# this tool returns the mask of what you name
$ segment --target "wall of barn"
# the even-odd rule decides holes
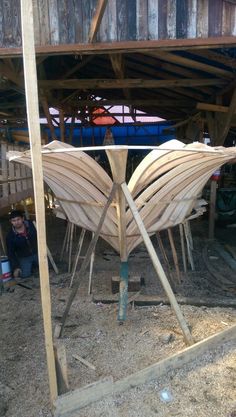
[[[109,0],[97,36],[97,42],[103,42],[137,40],[150,40],[200,38],[227,36],[236,36],[236,4],[231,0]],[[87,42],[92,17],[96,8],[97,0],[33,0],[34,8],[35,40],[37,46],[82,43]],[[0,48],[20,47],[22,43],[21,34],[20,0],[0,0]]]

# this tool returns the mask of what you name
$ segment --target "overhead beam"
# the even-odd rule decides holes
[[[187,87],[191,88],[199,86],[220,85],[225,85],[226,81],[221,79],[215,78],[206,78],[202,79],[174,79],[170,80],[142,79],[82,79],[60,80],[39,80],[39,86],[43,88],[50,89],[87,89],[91,90],[98,89],[112,89],[135,88],[164,88]]]
[[[217,145],[223,145],[226,138],[229,132],[229,131],[234,113],[236,112],[236,88],[235,88],[228,111],[226,118],[226,119],[224,122],[223,127],[217,139]]]
[[[170,100],[164,99],[145,99],[141,98],[139,99],[135,99],[129,98],[131,99],[118,99],[110,100],[112,99],[96,101],[88,100],[82,100],[71,102],[76,105],[77,108],[88,106],[86,107],[96,107],[98,108],[106,106],[127,105],[140,106],[144,107],[149,106],[162,106],[169,107],[178,106],[182,107],[192,105],[197,102],[191,99],[187,100],[176,100],[168,99]],[[0,109],[6,109],[9,107],[2,107],[0,104]]]
[[[154,53],[152,52],[151,52],[146,55],[149,55],[154,56],[162,60],[176,64],[181,65],[188,68],[200,70],[211,74],[229,79],[233,79],[234,75],[232,71],[216,67],[216,66],[203,63],[196,60],[184,57],[171,53],[163,51],[158,51]]]
[[[228,113],[229,109],[229,107],[227,106],[218,105],[214,104],[202,103],[197,103],[196,109],[197,108],[198,110],[202,110],[215,112]],[[236,109],[235,112],[236,114]],[[1,109],[1,105],[0,107]]]
[[[141,52],[149,52],[159,50],[167,51],[205,48],[222,48],[223,46],[234,47],[236,46],[236,36],[220,36],[218,37],[187,39],[171,39],[159,40],[137,41],[114,42],[102,43],[95,43],[83,44],[83,43],[56,45],[48,45],[36,46],[36,51],[37,55],[45,54],[50,55],[66,54],[71,55],[77,54],[81,55],[100,54],[122,52],[120,53]],[[17,48],[11,47],[13,48],[0,48],[0,56],[6,57],[22,56],[22,47]]]
[[[108,0],[97,0],[97,4],[94,16],[93,16],[89,33],[88,38],[88,42],[91,43],[95,40],[96,35],[99,29],[101,21],[105,11],[105,9],[107,5]]]

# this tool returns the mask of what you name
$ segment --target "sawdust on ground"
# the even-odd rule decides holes
[[[70,312],[62,339],[66,348],[69,384],[71,389],[79,388],[110,375],[117,380],[169,356],[185,348],[181,330],[170,307],[162,304],[146,307],[129,305],[127,319],[123,326],[118,326],[116,318],[117,308],[115,304],[94,303],[91,296],[87,296],[87,275],[83,280]],[[214,351],[210,351],[199,359],[177,371],[170,372],[148,384],[134,388],[122,394],[106,398],[83,409],[74,415],[81,417],[115,416],[125,417],[179,416],[204,417],[202,416],[236,417],[236,351],[232,343],[228,343]],[[43,330],[39,283],[36,276],[28,282],[32,290],[16,286],[14,293],[4,293],[0,299],[0,330],[1,334],[0,381],[0,417],[47,417],[51,416]],[[236,310],[232,308],[210,308],[206,306],[198,307],[185,305],[180,307],[191,329],[194,339],[198,341],[227,328],[236,322]],[[51,270],[50,275],[53,328],[58,324],[64,311],[69,292],[69,274],[65,272],[65,265],[61,263],[60,268],[63,272],[57,276]],[[97,252],[94,273],[94,291],[109,291],[111,276],[115,274],[118,262],[113,255],[104,260],[104,246],[100,245]],[[153,272],[149,259],[138,257],[140,262],[134,262],[140,274],[152,283]],[[201,297],[201,280],[195,271],[196,283],[186,280],[182,285],[185,295],[189,292],[189,296],[198,295],[197,288]],[[73,355],[79,355],[92,364],[96,369],[91,369],[75,359]],[[163,389],[168,390],[170,402],[163,402],[160,395]],[[54,255],[58,256],[57,250],[53,248]],[[177,291],[181,294],[181,284]]]

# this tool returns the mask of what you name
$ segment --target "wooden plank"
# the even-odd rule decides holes
[[[57,343],[54,343],[54,351],[55,357],[56,371],[58,390],[58,394],[61,395],[69,391],[68,373],[67,368],[66,352],[65,347],[61,342],[57,341]]]
[[[219,347],[223,346],[228,342],[234,342],[236,339],[236,325],[234,325],[229,328],[195,344],[192,346],[187,348],[181,352],[177,353],[172,356],[161,361],[132,375],[127,377],[122,380],[115,383],[115,388],[113,392],[121,392],[124,390],[128,389],[132,386],[137,386],[148,382],[174,369],[180,369],[186,364],[190,363],[198,357],[210,351],[213,351]]]
[[[137,0],[137,12],[136,10],[137,16],[137,40],[141,40],[148,39],[148,0]]]
[[[76,9],[75,1],[67,1],[67,11],[68,29],[68,43],[74,44],[76,42],[75,37],[76,39],[76,31],[75,12],[75,7]]]
[[[40,19],[39,4],[38,0],[32,0],[33,6],[34,27],[34,29],[35,45],[37,45],[37,46],[41,45],[41,28]]]
[[[176,38],[187,38],[188,22],[188,0],[176,0]]]
[[[187,37],[190,38],[196,38],[197,34],[197,7],[198,1],[196,0],[188,0],[188,9],[187,28]]]
[[[226,118],[226,119],[224,122],[223,129],[219,132],[219,136],[216,138],[216,142],[215,145],[223,145],[226,138],[229,132],[229,131],[232,121],[233,116],[236,111],[236,88],[235,88],[230,104]]]
[[[113,384],[113,377],[107,377],[88,385],[83,388],[76,390],[64,395],[59,397],[55,404],[56,409],[55,412],[55,417],[68,417],[72,415],[71,413],[73,413],[80,408],[84,407],[89,404],[93,402],[97,401],[105,395],[111,392],[111,388]],[[78,398],[80,398],[79,405],[78,404]]]
[[[2,4],[4,4],[3,11],[3,45],[6,47],[10,47],[14,45],[14,40],[12,34],[13,26],[13,22],[12,7],[11,0],[7,0]]]
[[[14,0],[12,6],[12,35],[14,42],[14,43],[16,46],[20,46],[22,45],[21,32],[21,18],[20,7],[20,3],[18,0]]]
[[[117,208],[118,228],[119,240],[120,256],[121,262],[127,262],[127,252],[126,229],[126,204],[125,197],[120,187],[119,187],[117,191],[116,199],[117,203]],[[126,169],[128,153],[127,150],[121,150],[114,153],[114,152],[107,150],[106,153],[108,157],[113,177],[113,181],[117,184],[121,184],[125,181],[126,175]]]
[[[117,2],[116,10],[117,18],[117,40],[120,41],[127,39],[127,35],[128,27],[127,29],[128,22],[127,17],[128,19],[127,8],[127,1],[125,0],[119,0],[119,2]]]
[[[60,136],[61,142],[65,142],[65,129],[64,116],[64,112],[60,107],[59,109],[59,113],[60,129]]]
[[[162,60],[170,62],[186,67],[199,70],[216,75],[218,75],[222,77],[231,78],[232,78],[232,74],[230,71],[216,67],[213,65],[206,64],[198,61],[180,56],[167,52],[161,51],[157,51],[159,52],[151,53],[147,53],[152,56],[156,56]]]
[[[221,0],[209,0],[209,10],[208,17],[209,23],[208,28],[209,28],[208,32],[208,36],[218,36],[222,34],[222,20],[223,10],[222,5],[223,7],[223,1]]]
[[[136,11],[136,7],[137,8],[136,4],[136,0],[129,0],[127,3],[127,35],[128,39],[133,40],[137,39],[136,38],[137,32]]]
[[[108,29],[107,34],[108,32],[108,37],[107,41],[108,41],[112,42],[117,41],[117,17],[116,0],[109,0],[107,7],[107,11],[106,12],[108,16]]]
[[[88,42],[94,42],[95,39],[101,23],[107,4],[108,0],[97,0],[97,3],[95,12],[92,19],[88,37]]]
[[[167,37],[171,39],[175,39],[176,37],[176,0],[168,0],[167,5]]]
[[[217,307],[230,308],[236,308],[236,300],[228,297],[223,297],[212,299],[214,298],[204,297],[201,298],[197,297],[181,297],[177,295],[176,298],[179,305],[203,306],[211,308]],[[140,306],[162,305],[162,304],[166,305],[170,305],[170,302],[166,296],[162,297],[155,295],[150,295],[140,294],[135,300],[135,305]],[[118,294],[112,294],[102,294],[98,295],[94,294],[93,297],[93,302],[96,303],[101,302],[105,304],[116,303],[118,302]]]
[[[200,38],[207,38],[208,36],[208,0],[202,0],[200,3],[198,0],[197,9],[197,37]]]
[[[198,103],[197,102],[196,108],[200,110],[203,110],[215,112],[228,113],[229,109],[229,107],[228,106],[224,106],[215,104],[201,103],[202,102]],[[236,111],[235,112],[236,114]]]
[[[59,397],[55,404],[55,417],[68,417],[77,411],[86,406],[107,396],[121,393],[139,385],[146,384],[152,380],[156,380],[170,371],[181,369],[186,365],[190,364],[194,361],[210,351],[214,352],[214,350],[221,348],[229,342],[234,342],[236,339],[236,325],[234,325],[229,328],[205,339],[182,351],[175,354],[139,371],[113,383],[111,378],[107,384],[99,381],[93,385],[89,385],[81,389],[76,390],[63,396]]]
[[[61,80],[39,80],[39,86],[48,89],[93,89],[111,89],[134,88],[163,88],[186,87],[206,86],[217,85],[225,85],[226,81],[222,79],[217,78],[187,79],[177,79],[163,80],[149,79],[151,80],[143,79],[134,79],[83,79]],[[216,73],[218,69],[212,67],[212,72]],[[168,59],[165,57],[164,59],[170,60]],[[160,58],[163,59],[162,55]]]
[[[148,0],[148,39],[153,40],[153,39],[157,39],[159,38],[158,27],[159,16],[158,15],[158,8],[159,0]]]
[[[39,122],[37,80],[35,55],[34,40],[33,9],[31,0],[21,0],[23,50],[24,73],[26,96],[28,122],[30,139],[32,163],[36,217],[37,225],[41,225],[37,229],[38,248],[40,279],[41,295],[43,315],[47,361],[49,377],[49,381],[51,400],[53,403],[57,396],[57,385],[55,363],[52,338],[51,307],[49,280],[49,275],[47,261],[46,243],[45,222],[44,192],[43,181],[41,146],[41,138]]]
[[[72,303],[77,292],[78,288],[80,284],[80,275],[82,275],[86,270],[95,247],[101,231],[102,226],[104,222],[107,212],[108,209],[112,201],[115,194],[117,188],[115,184],[113,184],[111,192],[107,201],[106,205],[103,210],[97,229],[91,242],[89,246],[78,275],[71,292],[62,318],[60,337],[61,336],[64,328],[65,322],[69,312]]]
[[[5,47],[3,37],[4,39],[3,32],[4,21],[3,16],[3,4],[4,3],[0,2],[0,48]]]
[[[59,24],[59,35],[60,43],[65,43],[63,44],[69,43],[68,30],[69,32],[69,25],[73,26],[73,19],[70,23],[68,20],[68,10],[69,4],[67,0],[59,0],[58,5],[58,19],[60,23]]]
[[[76,1],[75,4],[75,43],[82,43],[83,41],[83,20],[82,5],[82,1]]]
[[[92,364],[80,356],[76,354],[73,354],[72,357],[82,363],[89,368],[93,370],[96,370],[96,367]]]
[[[209,218],[209,239],[214,239],[215,220],[215,212],[216,198],[217,182],[215,181],[211,181],[210,196],[210,202],[209,207],[210,205]]]
[[[36,49],[37,56],[44,55],[56,55],[60,54],[75,55],[75,54],[82,55],[101,54],[123,52],[127,53],[134,52],[147,52],[159,50],[171,51],[175,49],[178,50],[196,49],[203,48],[207,49],[212,48],[235,47],[236,43],[235,36],[217,36],[219,37],[214,37],[191,39],[173,39],[138,41],[130,41],[87,44],[80,43],[61,45],[45,45],[37,46]],[[22,55],[22,48],[13,47],[9,48],[0,48],[0,57],[16,57]]]
[[[166,39],[167,35],[167,1],[163,2],[161,0],[158,4],[158,38],[161,39]]]
[[[49,9],[49,13],[50,33],[50,41],[52,45],[60,44],[59,43],[60,38],[59,33],[59,20],[58,5],[58,1],[56,0],[50,0],[48,5]]]
[[[48,4],[48,0],[40,0],[39,14],[39,18],[41,30],[40,31],[40,44],[42,45],[49,44],[50,42],[50,34],[49,17]]]
[[[108,13],[109,11],[108,6],[109,2],[108,2],[101,20],[100,24],[96,37],[96,41],[99,42],[107,42],[109,39],[109,32],[108,34],[109,28],[109,17]]]
[[[121,186],[124,193],[129,206],[136,222],[139,230],[147,249],[155,269],[163,287],[169,299],[178,321],[183,332],[185,342],[190,345],[193,344],[193,339],[190,332],[186,322],[179,307],[173,292],[170,286],[167,278],[163,269],[150,239],[134,202],[127,186],[124,182]]]
[[[7,197],[9,194],[9,187],[7,182],[6,182],[8,178],[8,166],[6,157],[7,149],[7,144],[5,143],[1,143],[1,177],[3,181],[5,181],[2,186],[2,195],[3,197]]]
[[[93,10],[91,7],[91,2],[87,0],[83,0],[81,1],[82,5],[82,18],[83,24],[82,29],[83,39],[83,43],[87,44],[88,40],[88,36],[90,25]]]

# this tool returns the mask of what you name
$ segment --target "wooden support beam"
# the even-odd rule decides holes
[[[216,140],[216,145],[223,145],[226,138],[229,132],[230,126],[231,126],[232,118],[234,114],[236,111],[236,88],[235,88],[227,114],[225,122],[222,129],[219,134],[219,135]]]
[[[203,110],[213,112],[228,113],[229,109],[229,107],[227,106],[225,106],[214,104],[203,103],[199,102],[198,104],[197,102],[196,108],[199,110]],[[235,114],[236,112],[236,108],[234,113]]]
[[[216,197],[217,185],[217,181],[213,180],[211,181],[210,194],[210,202],[209,207],[210,205],[209,216],[209,239],[213,240],[214,238],[215,223],[216,207]]]
[[[38,103],[37,77],[34,40],[34,32],[33,15],[32,0],[21,0],[22,33],[23,53],[24,73],[26,97],[28,122],[29,130],[32,165],[35,203],[37,228],[38,249],[40,280],[41,296],[43,316],[44,329],[47,360],[51,401],[54,402],[58,395],[54,352],[53,347],[52,327],[51,318],[51,301],[50,294],[49,275],[47,259],[46,242],[45,219],[44,192],[41,147],[41,137],[39,120]]]
[[[97,0],[97,4],[94,16],[93,16],[92,20],[88,37],[88,42],[91,43],[95,40],[96,35],[99,29],[101,21],[105,11],[106,5],[107,7],[108,0]]]
[[[186,365],[190,364],[194,361],[210,351],[212,352],[216,349],[225,346],[227,342],[234,342],[236,339],[236,325],[234,325],[220,332],[201,341],[186,349],[145,368],[122,379],[115,382],[114,383],[112,377],[86,386],[84,388],[78,389],[59,397],[55,403],[55,417],[67,417],[74,414],[84,407],[109,395],[113,395],[121,393],[139,385],[146,384],[154,380],[157,380],[170,371],[181,369]]]
[[[152,52],[148,53],[148,55],[155,56],[162,60],[183,66],[188,68],[200,70],[214,75],[217,76],[223,77],[227,79],[233,79],[234,77],[233,73],[229,70],[227,70],[214,66],[216,65],[211,65],[203,63],[193,59],[182,57],[182,56],[167,52],[163,51],[159,51],[154,53]]]
[[[60,337],[61,336],[63,331],[66,319],[70,310],[71,305],[78,290],[80,283],[80,276],[84,274],[90,261],[90,259],[95,247],[101,231],[107,212],[108,209],[115,195],[117,189],[117,185],[115,184],[114,183],[110,194],[101,216],[97,229],[92,240],[91,241],[89,246],[84,260],[78,275],[71,292],[62,318]]]
[[[213,37],[186,39],[160,39],[156,40],[132,41],[100,42],[102,43],[85,43],[50,45],[39,45],[35,47],[37,56],[44,55],[51,55],[68,54],[73,55],[77,54],[80,55],[101,54],[122,52],[127,54],[133,52],[139,52],[144,53],[152,51],[154,52],[160,50],[167,51],[186,50],[204,48],[202,49],[229,47],[235,47],[236,43],[235,36],[218,36]],[[20,47],[15,48],[11,47],[9,48],[0,48],[0,57],[4,58],[22,56],[22,48]]]
[[[184,107],[188,107],[191,105],[195,105],[196,101],[189,99],[175,99],[171,100],[167,99],[162,99],[158,97],[155,99],[145,99],[140,97],[140,99],[134,99],[130,98],[126,99],[112,99],[104,100],[106,99],[98,100],[77,100],[74,102],[72,98],[71,103],[76,105],[77,108],[89,107],[98,108],[106,106],[127,105],[140,106],[144,107],[149,106],[156,106],[171,107],[175,106]],[[0,104],[0,109],[8,108],[9,107]]]
[[[40,99],[44,112],[45,115],[47,120],[51,135],[53,140],[57,140],[57,138],[55,132],[54,126],[52,122],[52,117],[49,110],[49,106],[46,97],[41,97],[41,99]]]
[[[65,142],[65,130],[64,117],[64,113],[63,109],[59,108],[59,116],[60,126],[60,130],[61,142]]]
[[[150,238],[146,230],[140,215],[131,195],[126,183],[123,183],[121,186],[129,206],[137,225],[151,259],[154,267],[160,280],[163,287],[170,301],[172,307],[176,315],[178,321],[183,332],[185,342],[189,345],[194,343],[193,339],[186,322],[177,302],[161,264],[152,243]]]
[[[216,78],[188,79],[190,78],[184,79],[160,80],[152,79],[134,79],[129,79],[81,79],[59,80],[39,80],[39,86],[45,89],[88,89],[92,90],[99,89],[112,89],[135,88],[168,88],[187,87],[192,88],[197,86],[218,85],[223,85],[227,82],[223,79]]]

